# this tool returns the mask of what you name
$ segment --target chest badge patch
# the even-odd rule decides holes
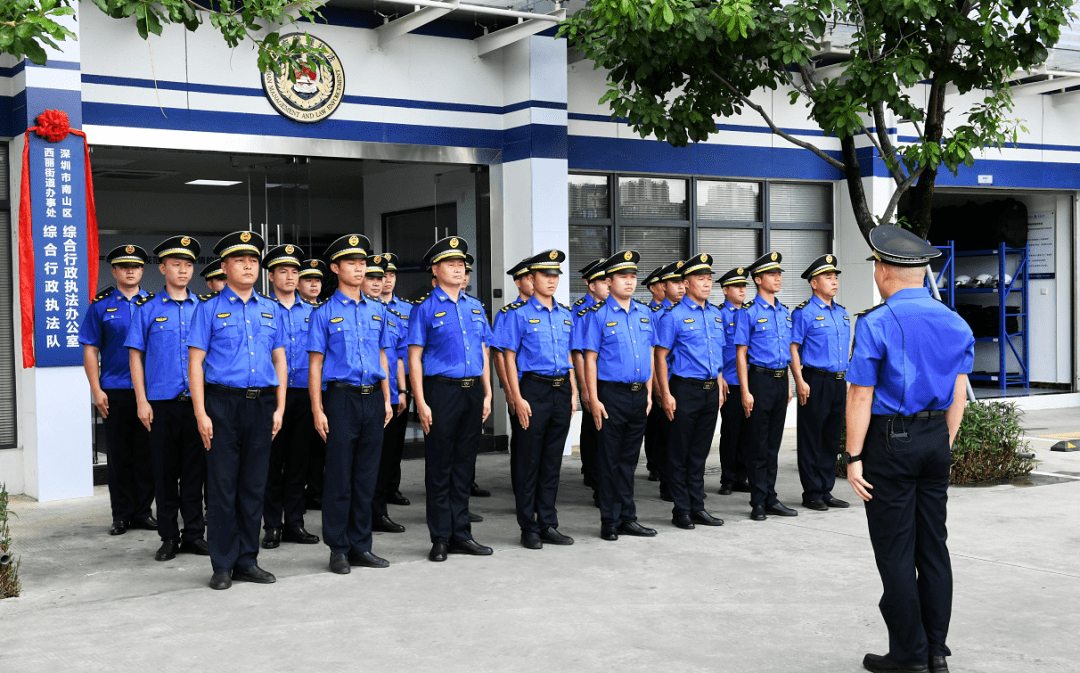
[[[482,310],[478,309],[472,309],[472,311],[473,313],[478,315],[482,314]]]
[[[216,315],[217,318],[222,319],[227,318],[231,316],[231,312],[226,312],[228,313],[220,313]]]
[[[331,318],[329,322],[332,323],[339,323],[343,321],[345,319],[342,317],[334,317],[336,318]]]
[[[372,318],[377,321],[382,321],[382,317],[378,315],[373,315]]]
[[[689,324],[696,322],[694,318],[686,318],[685,320],[684,318],[684,323]]]
[[[641,322],[646,324],[650,322],[650,319],[648,318],[641,318]]]
[[[825,320],[824,316],[818,316],[814,318],[817,321],[823,321]]]
[[[564,320],[565,325],[570,326],[572,325],[572,322],[569,320]]]
[[[106,312],[115,312],[119,309],[115,307],[113,308],[108,308],[107,307]]]
[[[542,321],[539,319],[529,319],[529,323],[532,324],[538,324]]]
[[[266,318],[267,319],[273,319],[274,316],[272,314],[266,313],[262,313],[262,317]]]
[[[770,320],[767,318],[761,318],[756,321],[760,324],[762,323],[766,323]]]
[[[164,322],[168,320],[168,316],[160,316],[155,319],[156,322]]]
[[[614,327],[618,325],[618,323],[617,321],[607,322],[606,325],[608,327]]]
[[[433,317],[436,318],[441,318],[445,316],[446,316],[446,311],[436,313]]]

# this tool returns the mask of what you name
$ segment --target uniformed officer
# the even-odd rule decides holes
[[[425,482],[427,498],[427,520],[432,546],[428,559],[438,562],[445,561],[448,552],[490,556],[493,550],[473,540],[469,518],[469,497],[482,426],[491,411],[490,367],[487,345],[492,336],[481,302],[463,293],[467,244],[463,237],[451,236],[436,242],[426,253],[424,261],[431,266],[438,284],[427,297],[414,308],[409,321],[409,371],[418,413],[425,436]]]
[[[311,304],[321,304],[321,295],[326,274],[328,270],[326,264],[320,259],[306,259],[302,262],[298,277],[297,292],[303,300]]]
[[[661,306],[666,297],[665,286],[661,281],[660,276],[666,265],[661,265],[655,269],[647,276],[643,282],[646,288],[650,291],[652,298],[648,305],[650,309]]]
[[[511,454],[510,473],[512,487],[516,482],[515,477],[516,463],[512,456],[517,448],[517,439],[521,429],[513,402],[513,397],[505,367],[505,359],[499,339],[490,346],[491,359],[494,364],[497,376],[505,394],[510,425],[509,448]],[[533,277],[529,267],[531,258],[525,258],[506,271],[513,281],[519,292],[517,298],[494,314],[492,330],[495,335],[499,333],[501,323],[508,311],[527,302],[533,296]]]
[[[545,542],[558,545],[572,545],[573,539],[559,532],[555,503],[557,495],[563,450],[576,404],[577,392],[571,370],[569,341],[573,315],[569,308],[554,300],[565,252],[550,249],[527,259],[528,283],[533,289],[532,297],[506,306],[495,339],[505,353],[506,385],[518,419],[518,446],[511,455],[513,487],[522,546],[540,550]]]
[[[214,259],[203,268],[200,274],[204,279],[208,288],[210,293],[219,292],[224,288],[226,282],[224,269],[222,268],[221,259]]]
[[[582,340],[592,419],[597,429],[598,448],[599,503],[602,521],[601,538],[616,541],[619,533],[635,536],[656,536],[656,531],[638,524],[633,496],[633,473],[639,458],[647,416],[651,408],[652,366],[654,340],[653,313],[646,305],[632,298],[637,282],[637,261],[641,258],[636,251],[628,250],[616,254],[604,262],[600,272],[610,278],[610,297],[588,309]]]
[[[386,305],[382,298],[382,290],[391,260],[385,253],[370,256],[362,285],[362,291],[370,299],[378,301],[386,306],[385,322],[391,338],[392,345],[384,349],[387,362],[386,368],[388,388],[393,415],[383,431],[379,462],[372,500],[372,530],[391,533],[401,533],[405,531],[405,527],[395,522],[388,516],[387,495],[394,491],[390,481],[395,468],[400,472],[400,450],[395,450],[398,425],[405,420],[405,376],[404,367],[398,355],[400,343],[407,329],[406,319],[394,309]]]
[[[272,288],[271,298],[276,302],[285,336],[287,367],[287,387],[285,408],[281,429],[272,441],[269,469],[265,492],[263,518],[265,533],[262,546],[267,549],[277,548],[282,541],[303,544],[317,544],[320,538],[306,531],[304,523],[304,490],[313,419],[308,388],[309,359],[307,345],[311,316],[314,306],[298,297],[296,290],[304,256],[304,250],[297,245],[287,244],[269,248],[261,264],[268,271]]]
[[[609,295],[609,278],[604,273],[602,268],[605,258],[592,260],[578,271],[588,287],[588,292],[572,304],[574,315],[571,336],[571,355],[584,415],[581,425],[579,440],[579,452],[582,465],[581,470],[585,486],[593,490],[593,504],[599,508],[599,483],[597,475],[597,431],[594,423],[588,422],[588,418],[591,414],[585,377],[584,361],[581,342],[588,309],[599,302],[606,301]]]
[[[411,398],[408,387],[408,322],[413,306],[411,302],[400,298],[395,294],[399,257],[396,253],[380,253],[387,261],[380,298],[397,318],[399,338],[394,354],[405,376],[404,385],[399,381],[399,397],[405,401],[404,408],[387,427],[384,432],[384,437],[390,437],[392,441],[389,470],[384,497],[387,503],[402,506],[411,505],[410,500],[400,492],[402,454],[408,425],[408,409]],[[384,452],[383,461],[387,460],[387,456]]]
[[[323,478],[325,459],[325,442],[312,425],[312,430],[309,441],[304,506],[304,510],[321,510]],[[316,305],[320,303],[325,277],[328,272],[327,264],[320,259],[312,258],[303,260],[298,276],[297,292],[304,301]]]
[[[673,524],[682,529],[694,529],[695,525],[720,526],[724,521],[709,514],[704,507],[704,471],[720,408],[726,395],[723,377],[725,335],[724,320],[720,310],[708,301],[712,288],[712,256],[703,253],[685,262],[680,269],[687,292],[680,302],[660,313],[654,362],[663,413],[670,424],[667,452],[668,465],[665,471],[673,503]]]
[[[465,275],[461,287],[461,291],[468,297],[480,301],[478,298],[468,293],[467,290],[470,285],[475,259],[471,253],[466,253],[465,258]],[[480,487],[475,480],[475,469],[470,487],[470,497],[491,497],[491,491]],[[474,513],[470,512],[470,521],[475,522],[483,521],[483,517]],[[490,323],[490,319],[488,318],[486,305],[481,302],[481,306],[484,312],[484,319]],[[490,354],[490,348],[487,352]]]
[[[108,456],[108,478],[112,520],[109,535],[122,535],[131,527],[157,530],[157,524],[151,509],[154,498],[154,478],[148,434],[138,419],[136,400],[132,385],[128,354],[124,345],[135,308],[135,301],[147,294],[140,286],[144,265],[148,259],[148,253],[140,246],[128,244],[114,248],[106,255],[116,284],[99,292],[89,306],[80,329],[79,341],[84,347],[84,367],[92,393],[93,402],[103,419]]]
[[[785,506],[778,500],[775,490],[778,454],[783,432],[787,406],[791,397],[788,374],[792,328],[790,312],[775,296],[781,287],[781,253],[771,252],[758,259],[748,269],[757,286],[758,298],[746,304],[736,314],[737,371],[744,414],[749,423],[750,440],[748,445],[749,481],[751,488],[751,519],[763,522],[767,515],[796,516],[797,512]]]
[[[351,566],[386,568],[389,562],[372,552],[372,504],[378,472],[384,427],[392,418],[386,349],[394,347],[394,328],[390,328],[387,309],[380,301],[366,296],[362,290],[371,245],[367,237],[359,234],[346,234],[335,241],[326,249],[325,256],[338,279],[338,288],[328,300],[313,312],[308,345],[310,356],[309,389],[316,428],[326,441],[326,462],[322,508],[323,534],[330,551],[329,570],[338,574],[348,574]],[[325,400],[322,390],[324,381],[326,385]]]
[[[736,313],[745,303],[748,275],[743,267],[737,267],[723,274],[716,282],[720,284],[725,298],[720,308],[725,327],[724,368],[723,376],[728,392],[720,410],[721,428],[719,443],[719,456],[721,464],[721,485],[718,494],[729,495],[735,491],[749,493],[747,458],[747,449],[749,442],[749,426],[742,405],[741,389],[737,373],[735,333]]]
[[[970,326],[953,311],[929,295],[924,286],[926,264],[941,253],[907,230],[886,224],[870,231],[875,282],[885,302],[858,314],[847,380],[849,384],[846,437],[848,482],[865,504],[869,532],[883,586],[880,608],[889,632],[889,653],[884,657],[867,653],[862,664],[870,671],[948,671],[946,659],[951,653],[946,643],[952,604],[952,570],[946,540],[946,505],[951,461],[950,448],[963,418],[967,377],[973,366],[974,340]]]
[[[831,253],[814,260],[802,275],[811,284],[812,296],[797,306],[792,313],[793,330],[791,352],[791,365],[799,402],[797,409],[797,456],[799,473],[803,488],[802,505],[810,509],[824,511],[830,508],[848,508],[848,503],[832,496],[841,432],[843,428],[847,390],[844,380],[849,358],[850,318],[845,308],[833,300],[839,288],[837,260]]]
[[[653,409],[648,418],[645,435],[645,450],[647,461],[648,481],[660,482],[660,475],[653,457],[656,452],[656,444],[660,417],[664,414],[654,398]],[[658,311],[667,308],[665,283],[661,280],[661,276],[667,265],[661,265],[652,271],[645,279],[644,284],[651,294],[652,298],[648,305],[651,310]]]
[[[207,455],[209,543],[214,574],[210,582],[211,589],[229,589],[233,579],[258,583],[274,583],[277,578],[257,565],[259,534],[272,439],[281,427],[286,400],[287,382],[286,332],[275,302],[252,289],[259,276],[264,241],[258,233],[241,231],[225,235],[214,247],[226,271],[226,287],[197,305],[189,342],[189,383],[196,418]]]
[[[654,377],[652,409],[647,420],[645,436],[645,450],[649,480],[659,482],[659,492],[661,499],[668,502],[672,501],[667,472],[668,466],[668,440],[670,432],[670,421],[663,410],[661,402],[662,398],[658,378]],[[657,323],[665,310],[677,305],[686,293],[681,271],[683,261],[676,261],[663,266],[658,272],[658,283],[664,290],[664,295],[660,303],[650,303],[650,308],[655,314]]]
[[[174,236],[160,243],[153,251],[160,261],[159,270],[166,282],[162,292],[148,295],[138,300],[126,341],[139,418],[150,434],[159,522],[158,531],[162,544],[154,556],[157,561],[171,561],[178,552],[208,555],[203,512],[203,495],[206,478],[206,458],[191,402],[188,368],[188,346],[195,312],[200,300],[188,287],[201,246],[194,237]],[[182,533],[177,523],[178,512],[183,522]]]

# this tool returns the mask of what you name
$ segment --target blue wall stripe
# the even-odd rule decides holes
[[[614,119],[610,116],[594,114],[568,113],[568,120],[603,122],[622,124],[627,124],[629,120],[623,117],[618,117]],[[759,126],[728,124],[715,124],[718,131],[742,132],[772,134],[772,130],[765,126]],[[781,128],[785,132],[793,135],[808,136],[825,136],[824,132],[820,129]]]
[[[12,67],[0,67],[0,77],[12,77],[23,71],[25,67],[25,61],[21,61]]]
[[[81,62],[69,61],[50,59],[45,65],[41,66],[28,61],[24,61],[26,67],[55,69],[68,70],[72,70],[76,71],[81,70]]]
[[[568,155],[567,133],[564,126],[533,124],[528,126],[516,127],[505,131],[503,137],[503,162],[507,163],[523,159],[538,158],[567,159]]]

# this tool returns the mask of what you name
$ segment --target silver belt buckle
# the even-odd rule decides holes
[[[565,377],[556,377],[552,382],[552,387],[561,387],[565,382]]]
[[[474,379],[470,378],[467,378],[462,380],[461,384],[462,388],[469,388],[473,387],[474,383]]]
[[[256,399],[260,397],[262,391],[258,389],[248,388],[245,392],[246,399]]]
[[[717,382],[713,380],[709,380],[702,383],[702,390],[710,390],[714,388]]]

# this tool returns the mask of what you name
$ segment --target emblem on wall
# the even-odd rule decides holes
[[[342,101],[345,85],[344,72],[339,58],[329,45],[314,36],[310,36],[312,46],[325,49],[326,53],[321,55],[329,63],[329,67],[313,57],[303,62],[295,72],[295,82],[285,73],[279,75],[271,72],[263,73],[263,87],[270,104],[282,115],[299,123],[314,123],[324,120],[334,113]],[[303,34],[295,33],[281,37],[282,44],[304,38]]]

